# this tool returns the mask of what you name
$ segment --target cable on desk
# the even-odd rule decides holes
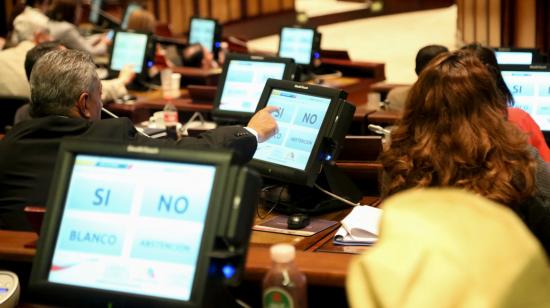
[[[261,219],[264,219],[269,216],[269,215],[275,208],[278,204],[279,204],[282,193],[285,190],[286,186],[284,186],[280,189],[276,202],[274,202],[272,207],[269,210],[266,215],[262,216],[259,211],[259,206],[256,207],[257,216]],[[262,189],[262,191],[267,191],[273,188],[279,186],[277,185],[270,185],[272,186],[268,186]]]
[[[362,206],[362,204],[358,203],[354,203],[344,198],[326,190],[321,187],[317,184],[314,184],[314,186],[322,192],[328,195],[333,198],[338,200],[351,206]]]
[[[139,83],[148,88],[154,90],[158,90],[162,88],[160,85],[155,85],[157,84],[147,82],[142,80],[140,80]]]

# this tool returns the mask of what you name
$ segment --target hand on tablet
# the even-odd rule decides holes
[[[134,73],[133,65],[129,64],[127,64],[120,70],[118,78],[119,79],[127,86],[128,85],[135,79],[136,75],[135,71]]]
[[[250,120],[247,127],[254,129],[258,134],[258,142],[262,142],[265,141],[271,137],[276,134],[278,129],[277,124],[271,113],[280,109],[275,106],[267,106],[256,113]]]

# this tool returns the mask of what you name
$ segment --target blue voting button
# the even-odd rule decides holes
[[[72,219],[63,222],[60,232],[58,243],[58,248],[75,252],[92,253],[117,256],[121,254],[124,235],[123,226],[119,225],[99,222],[76,219]]]

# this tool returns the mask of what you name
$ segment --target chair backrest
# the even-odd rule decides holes
[[[0,97],[0,133],[6,133],[9,128],[14,124],[14,117],[16,112],[18,108],[27,103],[28,103],[29,99],[25,97]]]

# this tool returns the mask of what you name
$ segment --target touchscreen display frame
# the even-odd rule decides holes
[[[190,18],[189,24],[188,43],[191,44],[199,43],[200,44],[215,56],[217,60],[217,53],[220,47],[216,45],[220,43],[221,37],[221,27],[216,19],[197,17],[195,16]],[[209,22],[213,24],[212,35],[212,42],[206,46],[199,41],[192,41],[192,35],[194,35],[194,29],[193,25],[195,21],[204,22]]]
[[[299,62],[293,58],[293,59],[297,65],[306,66],[313,66],[313,62],[315,58],[315,53],[318,52],[319,46],[319,34],[315,28],[303,27],[296,26],[292,27],[282,27],[279,36],[278,55],[282,57],[289,57],[289,55],[285,55],[281,54],[284,47],[287,43],[283,40],[283,36],[286,31],[294,32],[301,31],[310,31],[312,35],[310,48],[309,53],[309,61],[306,63]]]
[[[321,172],[325,153],[321,153],[323,150],[323,142],[325,138],[329,138],[334,131],[333,125],[337,125],[337,117],[339,110],[339,102],[344,92],[340,90],[336,89],[294,82],[269,79],[267,82],[258,105],[258,111],[267,105],[273,90],[279,90],[289,92],[330,99],[328,107],[306,164],[303,170],[263,160],[253,159],[249,164],[257,170],[264,176],[285,182],[303,185],[312,187],[315,182],[317,175]]]
[[[145,306],[162,305],[170,307],[177,307],[183,304],[190,307],[200,307],[203,299],[208,275],[209,255],[213,247],[217,226],[216,221],[221,209],[214,204],[222,203],[224,182],[228,176],[231,157],[231,153],[216,151],[188,151],[171,148],[148,148],[150,152],[144,151],[132,152],[132,148],[140,151],[139,147],[128,146],[117,144],[68,141],[61,144],[53,182],[57,185],[52,185],[47,205],[48,210],[45,216],[32,273],[30,281],[30,287],[34,294],[43,299],[52,301],[56,298],[62,298],[63,303],[82,303],[84,299],[99,305],[107,303],[114,303],[131,306]],[[207,208],[204,226],[189,300],[180,300],[157,296],[71,285],[49,281],[49,276],[61,223],[65,209],[72,172],[75,159],[78,154],[88,155],[160,161],[172,163],[182,163],[186,165],[202,165],[216,167],[210,197]]]
[[[146,40],[145,47],[143,53],[143,61],[141,65],[141,70],[137,71],[135,67],[134,70],[137,74],[144,76],[147,75],[147,70],[151,65],[147,62],[151,61],[150,56],[153,44],[152,40],[152,36],[153,35],[139,32],[115,31],[110,49],[110,52],[108,68],[111,75],[115,75],[119,73],[121,69],[113,68],[113,63],[115,55],[115,49],[117,41],[117,37],[124,34],[145,36]]]
[[[537,62],[538,58],[538,50],[533,48],[512,48],[500,47],[498,48],[493,48],[497,62],[499,66],[518,65],[531,65]],[[501,63],[503,57],[506,57],[506,54],[510,54],[512,56],[516,55],[527,54],[528,52],[531,56],[531,63],[523,63],[513,62]]]
[[[221,102],[226,84],[227,79],[229,72],[229,68],[232,61],[255,62],[280,63],[285,65],[285,66],[281,80],[291,80],[295,71],[294,60],[289,58],[271,57],[257,56],[238,54],[228,54],[226,58],[220,79],[218,83],[218,87],[215,99],[213,103],[213,108],[212,113],[214,118],[220,122],[227,121],[233,121],[241,123],[246,123],[257,110],[257,105],[252,112],[226,110],[220,108]],[[261,93],[258,99],[258,104],[261,98]]]
[[[530,115],[544,133],[550,133],[550,66],[546,65],[501,65],[500,68],[502,76],[505,82],[514,98],[515,103],[514,107],[522,109]],[[535,84],[527,82],[521,82],[516,85],[521,88],[523,89],[515,88],[513,84],[511,89],[510,86],[510,80],[514,74],[519,77],[528,77],[532,81],[537,80]],[[540,108],[542,103],[532,103],[538,97],[545,97],[548,104],[547,110],[543,111],[549,114],[546,115],[547,123],[543,123],[545,116],[543,115],[539,115]],[[546,85],[548,95],[541,95],[541,90],[543,85]],[[517,95],[517,90],[521,91],[524,90],[532,95]],[[546,78],[542,79],[535,77],[540,74],[546,75]],[[523,97],[531,97],[528,103],[524,102]],[[529,86],[527,89],[523,88],[525,85]],[[544,84],[544,80],[549,81]],[[537,111],[533,109],[537,107]]]

